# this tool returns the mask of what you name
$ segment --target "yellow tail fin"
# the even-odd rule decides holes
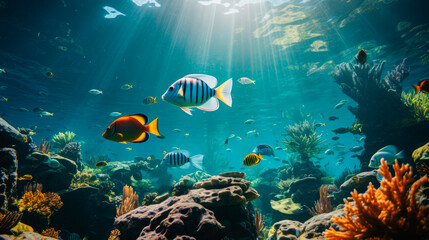
[[[231,91],[232,89],[232,78],[225,82],[217,88],[216,89],[216,97],[227,105],[231,107],[232,105]]]
[[[158,125],[158,118],[157,118],[154,120],[146,126],[147,128],[147,132],[151,133],[158,136],[161,136],[160,132],[159,134]]]
[[[259,157],[261,160],[265,160],[267,159],[263,159],[260,153],[259,152]]]
[[[157,97],[154,98],[154,103],[157,103],[156,100]]]

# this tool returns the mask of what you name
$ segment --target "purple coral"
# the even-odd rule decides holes
[[[80,169],[83,167],[82,164],[82,158],[80,146],[80,143],[75,142],[71,142],[67,144],[66,145],[63,149],[59,151],[59,155],[63,157],[67,158],[73,161],[78,165],[78,169]]]

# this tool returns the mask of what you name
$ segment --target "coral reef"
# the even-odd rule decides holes
[[[62,239],[59,236],[61,231],[59,230],[57,231],[56,232],[54,228],[49,228],[44,230],[43,230],[41,234],[45,236],[50,237],[57,239]]]
[[[42,140],[37,149],[40,152],[46,154],[48,154],[50,149],[50,145],[49,141],[46,141],[42,139]]]
[[[57,238],[53,238],[49,237],[33,232],[24,232],[16,236],[4,235],[0,235],[0,237],[5,239],[6,240],[19,240],[23,239],[40,240],[58,240]]]
[[[22,198],[19,202],[20,211],[26,211],[24,212],[34,213],[50,217],[54,211],[58,211],[63,205],[60,196],[56,193],[49,192],[43,193],[37,190],[33,192],[31,191],[25,192]]]
[[[296,153],[300,155],[302,161],[308,161],[311,157],[315,157],[318,154],[322,152],[323,148],[319,146],[323,143],[321,135],[317,135],[314,124],[310,124],[306,119],[305,121],[298,123],[294,125],[290,125],[286,127],[286,130],[288,137],[284,138],[282,142],[285,146],[289,152]]]
[[[428,159],[429,157],[429,142],[424,145],[418,148],[413,151],[412,156],[414,160],[414,162],[418,162],[424,159]]]
[[[17,169],[18,167],[17,154],[15,150],[11,148],[0,148],[0,160],[1,158],[0,165],[0,209],[6,207],[7,203],[7,199],[11,196],[13,192],[16,187],[17,179]]]
[[[76,134],[70,131],[66,131],[65,133],[61,132],[58,133],[52,137],[52,146],[59,149],[63,149],[68,143],[73,142],[74,138],[75,138]]]
[[[257,234],[259,237],[264,230],[265,228],[265,217],[260,214],[256,208],[255,209],[255,214],[254,225],[257,231]]]
[[[71,182],[70,187],[71,188],[78,188],[84,186],[97,186],[99,185],[99,181],[91,174],[86,172],[82,172],[78,171],[74,176]]]
[[[82,170],[83,168],[82,158],[80,146],[80,143],[74,142],[69,142],[60,150],[58,154],[63,157],[69,159],[73,161],[77,164],[78,168],[78,170]]]
[[[402,92],[401,96],[402,100],[407,107],[412,111],[414,118],[415,122],[420,122],[425,120],[429,120],[429,96],[428,94],[420,93],[415,93],[415,91],[411,90],[407,91],[409,92]]]
[[[395,69],[387,73],[384,78],[381,77],[385,62],[374,63],[373,65],[365,64],[344,63],[337,65],[332,75],[336,83],[339,84],[343,92],[357,102],[358,106],[354,107],[349,106],[349,110],[356,116],[356,121],[362,124],[362,132],[366,137],[364,149],[359,157],[361,170],[369,170],[368,161],[375,152],[382,147],[394,143],[399,148],[407,152],[411,152],[423,142],[427,141],[427,134],[424,133],[429,131],[429,121],[423,121],[417,122],[414,111],[414,107],[405,105],[407,101],[401,101],[402,90],[400,84],[404,79],[408,77],[410,70],[406,65],[406,61],[404,59]]]
[[[122,203],[117,207],[116,214],[117,217],[129,212],[130,211],[138,207],[139,205],[139,201],[138,196],[132,187],[125,185],[123,188]]]
[[[255,199],[259,196],[254,189],[250,188],[250,183],[242,178],[245,174],[234,172],[208,178],[195,184],[186,195],[170,197],[159,204],[155,204],[139,207],[125,214],[118,217],[115,222],[115,226],[120,232],[118,239],[122,240],[149,239],[209,239],[217,240],[226,237],[233,239],[256,239],[257,235],[257,231],[253,223],[252,210],[248,209],[246,203]]]
[[[142,205],[145,206],[153,204],[154,201],[158,195],[156,192],[152,192],[154,193],[150,193],[145,196],[142,202]]]
[[[5,213],[0,213],[0,234],[7,233],[14,227],[18,224],[21,219],[22,215],[21,213],[17,212],[10,212],[6,211]]]
[[[393,167],[395,174],[394,178],[390,173],[386,162],[382,160],[379,172],[384,178],[381,182],[381,187],[376,190],[370,182],[366,194],[359,194],[356,190],[352,194],[353,203],[345,200],[346,205],[344,209],[347,214],[343,217],[333,217],[331,221],[341,226],[339,231],[331,228],[325,234],[327,239],[365,239],[369,238],[386,239],[426,239],[429,234],[429,206],[420,206],[416,200],[416,196],[419,192],[420,187],[429,182],[429,179],[425,176],[413,183],[412,171],[408,164],[400,166],[396,161]]]
[[[324,213],[328,213],[332,211],[334,209],[333,208],[329,199],[328,198],[328,187],[326,186],[321,186],[319,190],[319,194],[320,198],[319,200],[315,202],[315,204],[314,208],[309,209],[310,212],[313,216],[318,215]]]
[[[367,189],[367,187],[369,183],[373,183],[375,187],[379,187],[379,182],[377,179],[377,174],[376,170],[371,170],[373,171],[362,172],[355,175],[349,175],[349,177],[338,187],[339,191],[335,192],[332,193],[333,197],[331,200],[334,205],[339,205],[337,204],[343,203],[343,199],[348,197],[350,193],[350,192],[355,190],[359,193],[364,193]]]

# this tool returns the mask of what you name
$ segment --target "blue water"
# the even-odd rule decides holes
[[[9,98],[8,102],[0,102],[0,111],[6,120],[16,127],[38,127],[39,131],[33,138],[36,143],[61,131],[73,131],[83,143],[84,162],[90,155],[108,155],[113,161],[128,161],[137,156],[162,158],[162,151],[172,151],[172,147],[188,150],[193,155],[216,151],[227,159],[230,167],[218,171],[242,170],[242,159],[259,144],[281,145],[285,126],[294,123],[281,115],[294,108],[299,107],[315,121],[327,124],[317,129],[325,141],[326,149],[334,145],[332,129],[353,125],[354,117],[346,108],[356,104],[342,92],[329,74],[337,63],[351,61],[359,49],[364,48],[369,54],[369,61],[386,60],[385,72],[406,58],[412,70],[402,88],[407,89],[414,83],[426,77],[428,68],[428,14],[422,10],[427,3],[423,1],[384,1],[289,1],[285,0],[259,1],[220,1],[223,5],[192,0],[158,1],[160,7],[147,4],[138,6],[131,1],[99,1],[93,2],[69,1],[10,1],[0,5],[0,68],[5,68],[6,73],[0,74],[0,86],[7,86],[7,90],[0,90],[0,95]],[[214,112],[194,111],[191,117],[177,107],[162,101],[160,97],[173,82],[189,73],[202,73],[216,76],[219,85],[230,78],[234,79],[231,108],[220,102],[220,108]],[[167,138],[159,139],[152,135],[148,142],[137,144],[122,144],[105,140],[100,136],[115,118],[108,116],[112,112],[119,112],[125,115],[139,113],[147,115],[150,121],[159,117],[159,131]],[[330,162],[324,170],[331,176],[337,176],[345,168],[359,166],[359,161],[348,154],[343,164],[336,167],[336,157],[321,154],[320,166]],[[356,145],[363,145],[358,136],[344,134],[339,141],[348,149]],[[108,19],[103,6],[110,6],[126,15]],[[284,165],[281,161],[268,159],[260,164],[264,169],[275,168]],[[54,113],[53,117],[40,117],[31,110],[37,106]],[[158,103],[150,106],[141,105],[146,96],[157,97]],[[241,85],[237,81],[242,76],[256,81],[256,85]],[[333,108],[341,99],[349,99],[347,105],[337,111]],[[280,160],[286,160],[290,152],[275,151]],[[233,133],[243,140],[230,139],[228,145],[224,145],[225,139]],[[195,170],[171,169],[178,176]],[[246,131],[259,131],[259,137],[246,137]],[[91,89],[103,90],[103,95],[92,95],[87,92]],[[130,84],[134,87],[127,91],[119,89],[124,84]],[[245,125],[244,121],[250,118],[256,121],[251,125]],[[339,116],[339,121],[329,121],[328,116]],[[44,76],[49,70],[55,74],[51,79]],[[238,9],[237,13],[225,14],[231,9]],[[398,29],[400,22],[409,27]],[[183,130],[179,133],[172,131],[177,128]],[[26,107],[30,112],[18,111]],[[251,168],[243,171],[253,174]],[[314,47],[321,42],[322,48]]]

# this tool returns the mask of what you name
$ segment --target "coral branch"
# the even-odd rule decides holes
[[[137,193],[135,192],[131,186],[124,185],[123,190],[122,204],[120,204],[117,208],[117,217],[129,212],[130,211],[138,207],[139,206],[138,197]]]
[[[334,209],[333,208],[329,199],[328,198],[328,186],[321,186],[319,190],[320,199],[319,200],[315,202],[315,207],[308,210],[310,211],[310,212],[313,216],[324,213],[328,213],[332,211]]]
[[[347,214],[343,217],[339,217],[335,216],[330,220],[340,226],[340,231],[331,228],[324,233],[327,239],[413,239],[426,239],[429,234],[429,206],[422,206],[417,203],[416,196],[420,188],[425,184],[429,182],[429,179],[425,176],[413,183],[412,171],[408,164],[400,167],[397,162],[393,166],[395,174],[394,178],[389,171],[386,162],[383,159],[379,172],[384,178],[379,189],[375,189],[370,183],[365,194],[359,194],[355,189],[350,199],[354,199],[354,203],[345,200],[346,205],[344,209]]]
[[[255,214],[254,225],[257,231],[258,236],[260,235],[265,228],[265,217],[260,214],[256,208],[255,209]]]

